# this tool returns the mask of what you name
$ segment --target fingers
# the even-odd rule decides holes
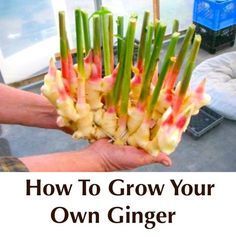
[[[167,167],[171,166],[172,164],[172,160],[165,154],[164,153],[160,153],[159,155],[155,157],[148,154],[147,153],[144,159],[144,161],[147,165],[148,164],[158,163],[163,165]]]
[[[108,139],[100,139],[92,144],[90,147],[97,155],[99,154],[106,165],[112,167],[113,171],[115,166],[118,170],[125,170],[137,168],[137,167],[151,164],[156,163],[158,163],[168,167],[172,165],[172,161],[171,160],[166,154],[162,153],[161,153],[157,156],[156,157],[152,156],[143,150],[135,147],[129,146],[123,146],[111,144]],[[110,170],[112,169],[107,169]]]
[[[59,129],[63,130],[62,131],[68,134],[72,135],[73,134],[73,130],[71,128],[67,127],[64,127]]]
[[[160,153],[155,159],[155,162],[163,164],[163,165],[168,167],[172,165],[172,160],[169,158],[171,157],[169,157],[165,154],[164,153]]]
[[[130,158],[129,161],[130,162],[131,162],[137,166],[137,167],[140,166],[152,164],[157,163],[161,164],[167,167],[171,166],[172,165],[172,161],[171,160],[167,155],[163,153],[159,153],[159,155],[154,157],[146,152],[144,150],[129,146],[126,146],[126,160],[128,156]]]

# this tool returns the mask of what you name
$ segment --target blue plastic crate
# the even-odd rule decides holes
[[[193,17],[193,21],[205,26],[211,29],[216,31],[236,24],[236,0],[195,0],[194,4]]]

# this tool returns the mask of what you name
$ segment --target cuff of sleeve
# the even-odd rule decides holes
[[[25,165],[18,159],[14,157],[3,157],[5,158],[0,158],[0,172],[27,172],[29,171]]]

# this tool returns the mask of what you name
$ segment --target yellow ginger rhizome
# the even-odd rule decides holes
[[[160,21],[149,22],[150,12],[144,12],[140,41],[137,54],[134,58],[135,38],[135,32],[137,25],[137,16],[131,15],[125,32],[124,25],[124,16],[119,16],[116,21],[117,28],[115,34],[113,27],[113,14],[105,8],[101,8],[89,18],[87,13],[79,9],[75,10],[76,43],[77,50],[76,57],[78,63],[74,64],[70,51],[65,24],[65,12],[59,12],[60,50],[61,66],[61,71],[56,68],[54,60],[50,59],[49,71],[45,77],[42,92],[57,109],[58,115],[57,124],[61,127],[68,127],[74,131],[73,138],[78,139],[86,139],[93,141],[103,138],[109,138],[113,143],[122,145],[126,144],[141,148],[153,155],[163,152],[169,154],[174,151],[181,139],[182,134],[186,129],[192,115],[196,115],[201,107],[209,103],[210,98],[205,92],[205,79],[194,90],[190,90],[189,83],[201,42],[201,36],[195,35],[192,45],[191,43],[194,34],[195,26],[190,24],[180,48],[177,53],[176,47],[179,40],[178,21],[174,22],[171,36],[162,59],[160,55],[166,30],[166,25]],[[183,71],[180,82],[177,83],[180,70]],[[116,38],[116,47],[112,44]]]

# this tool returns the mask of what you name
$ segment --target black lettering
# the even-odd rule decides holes
[[[99,223],[99,213],[97,212],[87,212],[81,213],[83,212],[77,212],[76,216],[74,212],[70,212],[71,218],[73,223],[77,223],[77,222],[81,223],[85,223],[86,218],[88,215],[88,223]],[[92,220],[94,219],[95,221]]]
[[[114,192],[114,184],[116,184],[118,182],[124,183],[124,180],[120,179],[116,179],[112,181],[111,181],[109,185],[109,190],[112,195],[119,196],[124,195],[124,188],[118,189],[121,191],[118,193]]]
[[[143,184],[138,184],[140,185],[137,185],[135,190],[137,194],[137,195],[141,196],[145,195],[147,191],[147,187]]]
[[[194,195],[199,196],[203,196],[208,195],[208,196],[212,194],[212,190],[215,186],[215,184],[192,184],[194,185],[188,184],[182,184],[183,180],[181,179],[179,183],[177,184],[175,180],[171,179],[173,180],[170,180],[174,188],[174,195],[180,195],[180,191],[184,196],[189,196],[193,194]]]
[[[166,223],[166,219],[167,215],[166,212],[161,211],[160,213],[159,211],[156,217],[157,221],[160,223]]]
[[[53,185],[51,184],[46,184],[43,188],[43,193],[48,196],[50,196],[54,194],[55,189]]]
[[[83,196],[87,195],[87,191],[88,189],[88,193],[93,196],[97,196],[100,193],[101,189],[99,185],[97,184],[93,184],[89,185],[89,183],[87,188],[87,183],[91,182],[90,181],[90,179],[86,179],[80,180],[81,179],[77,180],[82,183],[82,194]]]
[[[174,188],[174,195],[178,196],[179,194],[179,188],[181,184],[183,181],[183,180],[182,178],[178,185],[176,184],[175,180],[172,179],[170,180]]]
[[[41,195],[41,181],[42,180],[38,179],[37,178],[36,185],[31,185],[31,181],[32,180],[28,179],[26,181],[26,195],[29,196],[31,195],[31,189],[36,189],[36,195]]]
[[[97,196],[100,192],[100,186],[97,184],[92,184],[91,186],[90,184],[89,191],[90,195],[95,196]]]
[[[59,196],[63,195],[63,194],[67,196],[70,195],[71,190],[72,188],[72,184],[69,185],[69,186],[65,184],[62,185],[62,186],[58,184],[54,185],[56,186],[56,189]]]
[[[72,188],[72,184],[68,185],[64,184],[62,186],[59,184],[54,184],[56,185],[50,184],[46,184],[42,186],[41,184],[41,180],[39,178],[36,182],[36,185],[32,185],[31,182],[32,181],[28,179],[27,181],[26,179],[26,194],[27,196],[31,195],[31,191],[35,189],[36,189],[36,195],[41,195],[41,192],[47,196],[50,196],[54,194],[55,192],[56,191],[59,196],[64,195],[70,195],[70,192]]]
[[[53,222],[60,224],[66,222],[68,220],[69,214],[67,209],[63,207],[57,207],[53,209],[51,213],[51,218]],[[61,209],[63,216],[64,217],[60,220],[59,221],[57,217],[56,216],[56,215]]]
[[[188,196],[192,194],[193,192],[193,187],[189,184],[184,184],[181,189],[181,190],[183,194],[183,195]]]
[[[134,188],[134,184],[127,184],[127,190],[126,195],[129,195],[127,196],[131,195],[131,190]],[[122,188],[123,196],[124,194],[124,189]]]
[[[77,181],[82,183],[82,194],[83,196],[87,195],[87,182],[90,182],[90,179],[80,179]]]
[[[115,219],[114,216],[114,211],[119,210],[121,210],[122,212],[123,208],[119,207],[114,207],[110,209],[108,213],[108,217],[109,221],[111,221],[113,223],[123,223],[123,216],[119,215],[118,214],[118,218]]]
[[[157,193],[157,195],[162,195],[165,185],[166,184],[161,185],[161,186],[157,184],[156,183],[153,189],[153,186],[150,184],[148,184],[148,186],[150,193],[152,196],[156,194],[154,193]]]
[[[168,223],[173,223],[173,216],[177,214],[176,213],[175,211],[173,212],[168,212]]]
[[[76,223],[79,218],[79,223],[84,223],[87,213],[86,211],[85,213],[77,212],[76,216],[74,212],[70,212],[71,218],[73,223]]]
[[[212,190],[215,186],[215,184],[208,184],[207,195],[212,195]]]
[[[155,221],[153,220],[155,216],[155,212],[153,211],[149,211],[145,213],[145,217],[146,221],[145,225],[144,225],[146,229],[153,229],[156,225]]]

